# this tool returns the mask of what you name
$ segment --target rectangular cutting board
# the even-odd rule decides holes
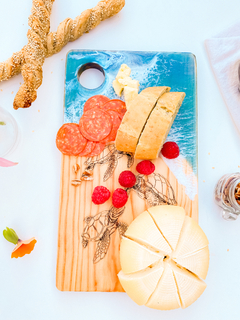
[[[182,91],[187,94],[166,140],[177,142],[182,153],[176,160],[170,160],[160,157],[153,161],[156,167],[155,175],[143,180],[139,179],[135,189],[130,192],[128,201],[124,210],[111,210],[111,200],[100,206],[94,205],[91,200],[91,195],[95,186],[104,185],[112,192],[119,187],[118,178],[120,173],[128,168],[136,174],[135,166],[140,160],[134,160],[128,155],[118,153],[113,144],[106,148],[100,156],[91,159],[62,155],[59,212],[58,245],[56,276],[56,287],[62,291],[95,291],[110,292],[123,291],[116,274],[120,271],[119,250],[121,236],[130,222],[149,206],[159,204],[177,204],[185,208],[188,215],[198,221],[197,166],[197,113],[196,90],[196,63],[194,55],[189,53],[144,52],[80,50],[75,50],[68,53],[66,63],[65,93],[64,100],[64,123],[73,122],[78,123],[83,111],[84,104],[89,97],[99,94],[107,95],[110,99],[118,98],[114,92],[112,84],[121,65],[125,62],[132,70],[131,77],[140,81],[140,91],[149,86],[170,86],[172,91]],[[105,80],[101,86],[93,90],[85,89],[79,82],[79,69],[83,66],[91,66],[93,62],[104,72]],[[86,168],[92,170],[93,176],[93,181],[84,181],[78,186],[70,185],[73,179],[79,179]],[[73,169],[77,163],[80,168],[76,174]]]

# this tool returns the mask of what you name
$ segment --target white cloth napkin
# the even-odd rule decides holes
[[[231,27],[212,38],[205,41],[205,44],[209,59],[216,79],[223,97],[231,115],[234,122],[240,134],[240,92],[238,91],[239,83],[238,73],[238,69],[240,62],[240,22]]]

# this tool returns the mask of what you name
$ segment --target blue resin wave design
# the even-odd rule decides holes
[[[179,146],[183,157],[187,159],[193,169],[194,173],[197,174],[197,115],[196,92],[196,63],[194,55],[190,53],[145,52],[111,51],[76,50],[68,52],[66,66],[64,113],[64,123],[71,122],[78,122],[83,112],[83,108],[84,104],[89,97],[98,94],[102,94],[107,96],[112,99],[119,98],[115,93],[112,87],[112,83],[122,63],[127,64],[132,70],[131,77],[140,81],[140,91],[147,87],[156,86],[170,86],[172,91],[178,91],[185,92],[186,96],[173,124],[167,139],[169,141],[175,141]],[[94,62],[100,65],[105,71],[105,81],[99,88],[92,90],[87,89],[81,86],[78,80],[77,74],[80,67],[88,62]]]

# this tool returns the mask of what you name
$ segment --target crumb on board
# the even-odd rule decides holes
[[[37,111],[40,112],[40,110]]]
[[[13,92],[12,90],[11,94],[15,93]]]
[[[215,169],[215,167],[212,167],[212,169]]]
[[[210,152],[207,154],[210,155]]]
[[[205,183],[205,180],[202,181]]]
[[[229,252],[229,249],[227,249],[227,252]]]

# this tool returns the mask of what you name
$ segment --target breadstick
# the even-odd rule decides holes
[[[24,51],[22,48],[22,50],[15,53],[9,59],[4,62],[0,63],[0,81],[7,80],[11,78],[11,77],[20,73],[21,71],[21,67],[23,63],[24,59]]]
[[[61,22],[56,32],[52,32],[48,34],[47,41],[47,56],[50,56],[58,52],[70,41],[74,41],[80,37],[84,34],[95,28],[100,22],[106,19],[111,17],[117,13],[123,8],[125,4],[125,0],[101,0],[94,8],[86,10],[79,16],[74,19],[68,18]]]
[[[41,85],[42,81],[42,66],[44,62],[46,56],[47,48],[47,36],[50,30],[50,15],[52,7],[54,0],[33,0],[32,3],[31,15],[29,17],[29,21],[28,23],[31,29],[29,29],[27,34],[28,40],[28,44],[23,48],[24,54],[24,63],[22,66],[21,71],[23,78],[24,82],[15,97],[13,105],[14,109],[30,107],[32,102],[36,100],[37,94],[37,88]]]
[[[45,58],[59,52],[69,41],[73,41],[79,38],[83,33],[87,33],[98,25],[102,21],[118,13],[125,6],[125,0],[102,0],[92,9],[85,10],[82,14],[74,19],[68,18],[61,22],[56,32],[49,33],[50,25],[50,14],[54,0],[33,0],[32,13],[29,18],[29,25],[32,29],[27,31],[28,43],[22,50],[15,53],[9,59],[4,62],[0,63],[0,81],[7,80],[13,76],[22,73],[24,84],[20,88],[14,100],[14,109],[30,107],[32,102],[37,98],[37,88],[42,84],[42,68]]]

